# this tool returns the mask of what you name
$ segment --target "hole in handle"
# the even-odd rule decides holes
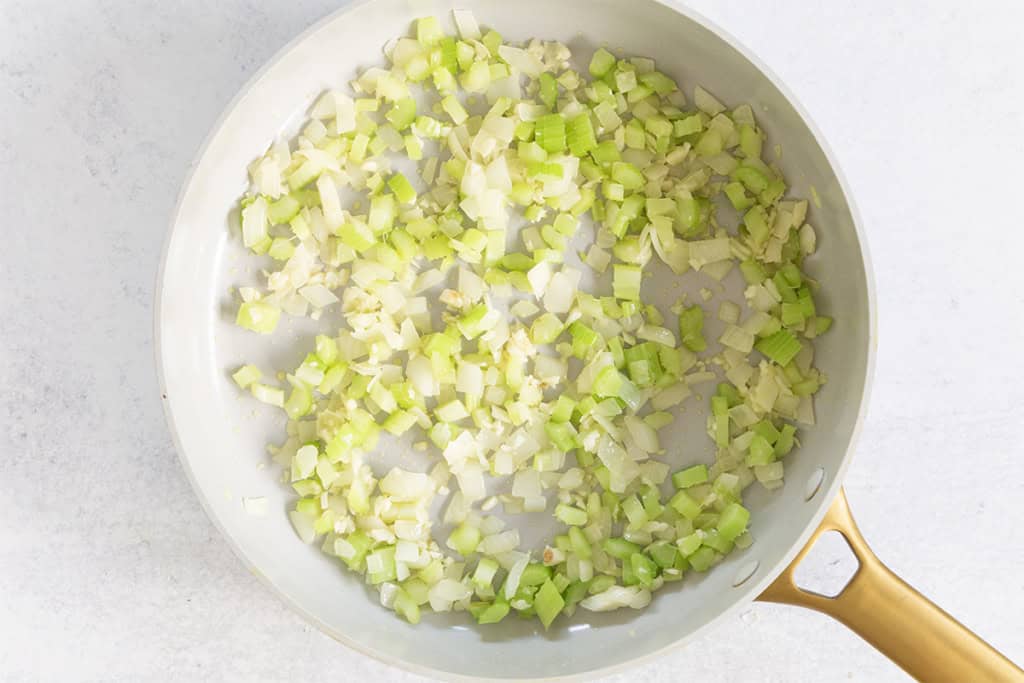
[[[793,580],[800,590],[829,598],[833,598],[842,593],[861,565],[843,535],[836,531],[828,531],[820,536],[794,572]]]

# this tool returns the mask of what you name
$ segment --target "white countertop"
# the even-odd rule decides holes
[[[6,681],[422,680],[347,650],[303,622],[248,573],[206,519],[179,466],[159,403],[152,347],[152,296],[160,248],[181,181],[208,129],[238,88],[285,42],[338,5],[328,0],[187,2],[0,0],[0,217],[3,221],[0,274],[0,678]],[[832,144],[862,212],[876,271],[880,329],[877,377],[864,435],[847,479],[847,491],[864,534],[891,567],[1013,659],[1024,662],[1024,359],[1024,231],[1017,202],[1024,190],[1024,51],[1018,41],[1024,5],[1015,0],[978,2],[721,2],[690,2],[760,55],[802,101]],[[792,608],[754,604],[700,642],[608,681],[864,681],[903,680],[896,668],[855,636],[822,615]]]

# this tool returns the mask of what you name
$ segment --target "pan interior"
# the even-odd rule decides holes
[[[533,622],[510,619],[495,627],[478,630],[464,614],[430,616],[413,628],[376,604],[376,596],[330,559],[296,539],[284,512],[291,497],[265,452],[265,443],[280,440],[283,423],[268,409],[239,394],[227,374],[244,361],[278,369],[298,363],[316,328],[307,324],[282,325],[271,341],[234,328],[230,287],[255,281],[257,266],[227,229],[229,211],[245,187],[245,166],[280,132],[294,129],[320,91],[343,84],[359,69],[379,63],[384,42],[406,32],[412,19],[430,13],[449,21],[450,4],[426,1],[376,0],[346,9],[313,29],[278,57],[236,101],[208,142],[184,191],[165,257],[157,319],[161,370],[168,414],[184,464],[211,516],[249,566],[295,607],[332,635],[361,650],[403,666],[459,677],[554,677],[591,672],[648,655],[688,637],[735,606],[753,598],[795,550],[836,489],[859,421],[873,342],[870,291],[864,255],[851,207],[829,158],[798,111],[754,63],[697,20],[652,0],[623,3],[611,0],[518,1],[468,0],[456,6],[472,9],[482,24],[495,27],[507,40],[556,39],[568,44],[580,59],[602,45],[653,58],[690,93],[699,82],[729,106],[750,102],[772,145],[783,145],[781,165],[795,197],[810,197],[813,185],[821,201],[808,215],[818,232],[819,250],[806,266],[811,276],[823,281],[820,308],[837,319],[833,331],[816,342],[817,364],[830,379],[816,400],[818,426],[803,430],[802,447],[787,459],[787,486],[769,494],[755,485],[746,499],[753,510],[753,547],[733,554],[714,571],[659,591],[648,609],[596,615],[581,610],[569,624],[544,635]],[[685,417],[663,435],[672,468],[712,459],[710,442],[703,433],[707,389],[703,400],[688,402]],[[644,289],[664,311],[686,290],[692,302],[699,287],[712,287],[710,278],[677,278],[664,268]],[[271,514],[257,518],[243,511],[241,497],[268,497]],[[734,272],[709,305],[713,312],[722,296],[741,301],[740,277]],[[388,458],[409,457],[408,441],[390,445]],[[825,481],[807,501],[808,482],[822,472]],[[721,331],[709,322],[709,340]]]

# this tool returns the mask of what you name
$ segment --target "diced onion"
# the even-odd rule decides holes
[[[318,96],[294,140],[277,140],[247,166],[251,186],[236,209],[242,246],[263,259],[250,272],[260,281],[239,283],[236,325],[259,335],[274,334],[282,316],[308,317],[324,328],[304,345],[295,365],[266,379],[256,365],[233,364],[227,372],[238,387],[287,416],[286,437],[269,449],[297,497],[287,514],[299,538],[366,576],[384,607],[417,624],[423,610],[470,612],[483,624],[501,621],[513,610],[536,615],[546,629],[563,613],[645,607],[662,584],[709,570],[729,553],[753,543],[743,490],[783,486],[784,464],[815,417],[812,397],[828,380],[814,365],[813,341],[833,326],[815,299],[820,284],[803,269],[818,246],[806,200],[792,198],[779,169],[762,158],[767,139],[750,104],[730,109],[698,85],[691,106],[676,82],[648,57],[620,58],[601,47],[579,73],[565,44],[545,41],[509,45],[466,10],[453,10],[457,38],[435,17],[418,18],[410,35],[387,42],[388,64],[362,70],[348,89],[333,88]],[[702,413],[714,460],[692,463],[694,435],[664,433],[697,390],[711,407]],[[560,528],[534,562],[509,514],[551,514]],[[677,285],[662,278],[669,270],[700,293],[663,312],[647,298]],[[267,514],[267,498],[246,497],[241,506],[251,516]],[[730,301],[723,284],[743,280],[743,301]],[[427,464],[399,459],[409,443]]]

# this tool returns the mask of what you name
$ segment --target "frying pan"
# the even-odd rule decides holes
[[[465,614],[430,615],[413,627],[379,606],[358,577],[341,571],[329,558],[298,540],[284,514],[291,494],[266,464],[265,443],[281,440],[283,422],[236,390],[227,374],[244,361],[275,368],[297,363],[306,352],[316,327],[305,320],[284,324],[270,340],[235,328],[230,287],[257,282],[259,264],[244,253],[228,215],[246,185],[245,167],[276,136],[295,131],[319,92],[346,83],[358,70],[381,62],[381,46],[406,31],[414,18],[430,14],[449,20],[451,5],[441,0],[374,0],[353,3],[308,30],[271,60],[231,103],[205,144],[184,187],[165,247],[157,295],[156,338],[165,410],[184,467],[206,511],[247,566],[297,611],[339,641],[381,660],[419,673],[452,679],[592,677],[646,658],[689,640],[754,599],[796,604],[822,611],[842,621],[916,677],[931,680],[1024,680],[1024,673],[888,571],[867,548],[850,515],[840,485],[863,419],[876,345],[875,303],[863,232],[845,184],[826,145],[801,108],[764,66],[726,34],[688,9],[654,0],[459,0],[456,6],[473,10],[478,19],[514,42],[536,37],[561,40],[584,58],[601,45],[652,58],[690,92],[698,82],[727,104],[752,103],[770,144],[784,148],[779,162],[797,197],[819,196],[809,215],[819,234],[819,252],[807,262],[810,274],[823,282],[820,307],[836,318],[835,329],[818,341],[816,363],[830,379],[816,401],[817,425],[802,431],[802,447],[787,458],[786,485],[777,491],[754,490],[744,498],[752,513],[753,547],[732,554],[711,572],[662,589],[646,610],[593,614],[583,610],[545,635],[532,621],[509,619],[485,630],[473,626]],[[833,599],[797,589],[792,571],[822,532],[837,529],[846,539],[861,565],[850,583]],[[663,443],[674,444],[664,459],[675,468],[711,457],[696,407],[683,415]],[[644,290],[663,310],[682,293],[705,285],[698,280],[676,277],[659,270]],[[267,498],[271,514],[261,517],[247,513],[240,500],[249,497]],[[735,274],[718,296],[738,297],[741,285]],[[384,450],[419,458],[401,441]],[[539,538],[554,531],[539,522],[531,530]],[[713,323],[708,338],[718,338]]]

